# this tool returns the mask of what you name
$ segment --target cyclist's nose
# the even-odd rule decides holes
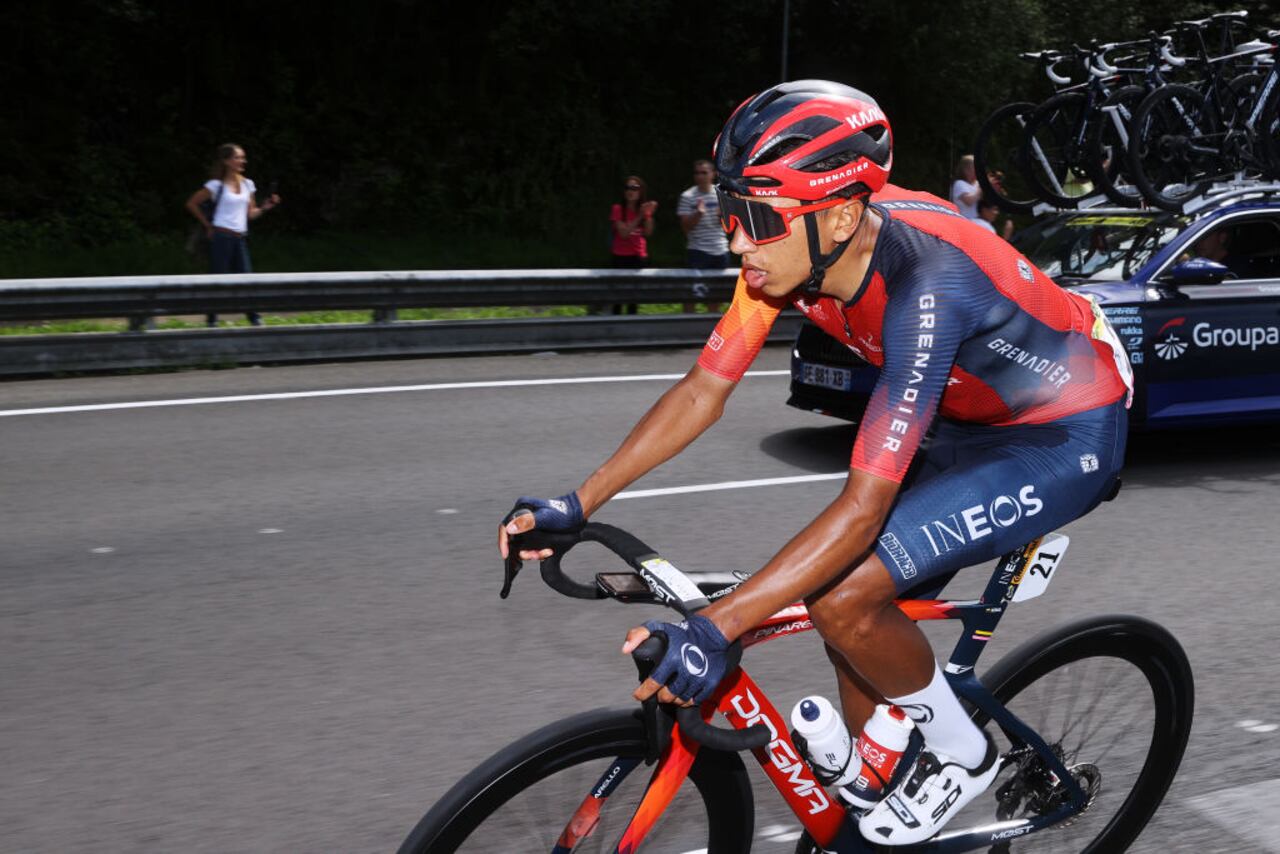
[[[756,250],[757,246],[745,233],[745,230],[739,225],[734,230],[732,238],[729,247],[731,252],[738,255],[748,254]]]

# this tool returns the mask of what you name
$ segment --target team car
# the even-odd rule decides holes
[[[1150,429],[1280,420],[1280,184],[1231,188],[1187,203],[1183,212],[1100,208],[1052,213],[1015,235],[1014,243],[1027,258],[1064,287],[1089,296],[1099,304],[1120,337],[1134,370],[1135,390],[1130,426]],[[792,354],[789,405],[858,422],[876,382],[878,370],[812,324],[806,323],[797,335]]]

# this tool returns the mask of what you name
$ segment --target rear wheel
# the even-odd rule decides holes
[[[575,852],[614,852],[649,783],[651,771],[640,761],[647,751],[643,727],[635,712],[599,709],[554,723],[501,750],[458,783],[425,815],[399,849],[400,854],[444,854],[464,852],[552,851],[572,818],[578,831],[590,830],[569,848]],[[644,841],[643,850],[678,851],[704,850],[710,854],[743,854],[750,851],[754,824],[753,800],[747,771],[738,755],[702,748],[685,782]],[[610,784],[618,786],[605,799],[593,800],[591,794]]]
[[[1189,735],[1193,716],[1194,692],[1190,665],[1180,645],[1165,629],[1149,621],[1127,616],[1107,616],[1080,621],[1041,635],[1002,659],[982,680],[997,698],[1044,739],[1090,797],[1088,808],[1060,824],[1003,844],[992,851],[1077,852],[1112,852],[1125,850],[1149,822],[1177,772]],[[1007,733],[988,727],[1008,762],[991,788],[948,826],[948,833],[965,826],[1045,815],[1070,799],[1064,786],[1055,783],[1040,757]],[[974,716],[981,726],[989,722],[985,715]]]
[[[995,200],[1004,212],[1029,213],[1039,198],[1026,175],[1026,166],[1020,157],[1025,135],[1026,122],[1036,105],[1032,102],[1016,102],[1002,106],[990,115],[979,130],[974,147],[974,157],[977,179],[985,195]]]
[[[1131,125],[1129,159],[1134,181],[1150,204],[1178,213],[1186,201],[1204,192],[1214,178],[1222,172],[1220,148],[1222,140],[1206,107],[1204,96],[1193,87],[1171,84],[1156,90],[1139,105]]]

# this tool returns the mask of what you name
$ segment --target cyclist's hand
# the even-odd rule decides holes
[[[667,645],[663,656],[649,676],[632,695],[641,702],[656,693],[660,702],[687,705],[701,703],[709,697],[726,673],[727,665],[725,654],[731,644],[709,618],[694,613],[688,620],[675,624],[652,620],[630,631],[623,647],[624,654],[629,654],[652,633],[661,632],[667,636]]]
[[[536,529],[559,532],[571,532],[579,529],[586,523],[580,502],[575,491],[556,499],[541,499],[523,496],[518,499],[516,506],[508,515],[500,526],[498,541],[501,556],[505,561],[510,551],[509,537]],[[552,549],[521,550],[518,556],[524,560],[540,560],[550,557],[553,553]]]

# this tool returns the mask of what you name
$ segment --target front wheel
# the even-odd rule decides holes
[[[1176,774],[1190,733],[1194,703],[1193,679],[1189,662],[1179,642],[1160,625],[1131,616],[1104,616],[1072,623],[1037,637],[998,662],[981,680],[1006,707],[1044,739],[1090,797],[1087,808],[1060,824],[1001,844],[998,851],[1073,852],[1113,852],[1125,850],[1147,825]],[[975,801],[952,823],[953,827],[1032,817],[1052,812],[1069,799],[1064,787],[1056,783],[1039,757],[999,728],[987,727],[1008,762],[987,794]],[[985,715],[976,714],[979,725],[989,723]]]
[[[1254,131],[1259,141],[1259,149],[1262,155],[1264,171],[1268,177],[1274,180],[1280,180],[1280,85],[1275,85],[1272,90],[1262,111],[1258,125]]]
[[[1129,134],[1134,111],[1147,94],[1141,86],[1129,85],[1117,89],[1103,104],[1095,121],[1090,122],[1086,145],[1086,164],[1095,183],[1114,204],[1126,207],[1136,207],[1142,203],[1142,193],[1134,183],[1128,162]]]
[[[1031,102],[1016,102],[1001,106],[987,118],[979,130],[974,146],[974,159],[977,179],[985,195],[995,200],[1003,212],[1010,213],[1030,213],[1039,198],[1026,175],[1026,165],[1021,158],[1027,120],[1037,105]]]
[[[1039,106],[1028,118],[1024,144],[1019,157],[1026,167],[1026,173],[1040,198],[1057,207],[1071,209],[1095,191],[1085,160],[1086,154],[1084,144],[1091,118],[1087,113],[1090,107],[1089,99],[1083,92],[1065,92],[1052,97]]]
[[[614,852],[645,791],[652,773],[641,761],[646,751],[645,731],[637,713],[624,710],[596,710],[553,723],[498,752],[455,785],[420,821],[398,851],[402,854],[433,854],[571,850],[575,852]],[[686,781],[645,839],[643,850],[678,851],[704,850],[710,854],[743,854],[750,851],[754,824],[754,809],[749,777],[739,756],[702,747]],[[570,824],[577,842],[557,849],[558,842]],[[607,791],[607,798],[594,797]]]

